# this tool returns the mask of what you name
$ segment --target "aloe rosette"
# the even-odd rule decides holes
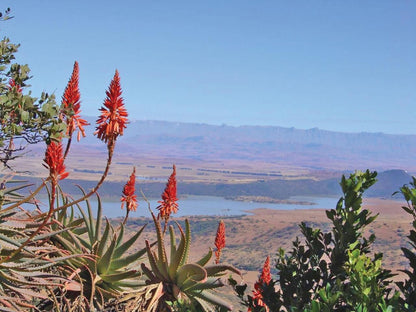
[[[67,261],[80,255],[65,254],[62,249],[50,243],[51,238],[62,234],[65,230],[57,229],[47,226],[33,236],[42,222],[41,213],[37,210],[30,212],[21,207],[8,209],[23,197],[15,192],[29,185],[19,185],[12,187],[7,187],[11,183],[16,183],[20,181],[12,181],[5,178],[2,190],[3,201],[0,205],[0,311],[22,311],[29,308],[35,309],[36,303],[47,298],[49,288],[62,286],[66,280],[53,269]]]
[[[185,221],[185,232],[179,224],[177,224],[180,234],[180,239],[178,245],[173,226],[169,226],[170,246],[170,261],[168,259],[165,247],[164,234],[159,220],[151,213],[156,227],[157,237],[157,252],[153,250],[149,241],[145,241],[148,260],[148,264],[142,263],[141,267],[146,280],[147,286],[136,292],[125,295],[119,302],[125,302],[130,311],[172,311],[170,303],[180,301],[185,302],[199,311],[214,311],[216,306],[228,310],[232,309],[232,305],[213,291],[218,288],[225,286],[220,277],[228,272],[232,272],[241,275],[240,271],[233,267],[228,265],[208,264],[212,258],[213,254],[211,248],[207,254],[195,263],[188,263],[188,257],[190,248],[191,236],[190,226],[187,218]]]
[[[145,225],[129,238],[125,239],[125,225],[121,223],[116,230],[108,220],[103,218],[101,200],[97,194],[97,213],[95,217],[89,200],[85,200],[86,210],[78,204],[76,205],[81,217],[76,217],[72,206],[57,212],[54,218],[59,227],[69,229],[53,238],[53,242],[71,254],[82,253],[82,257],[71,259],[66,262],[70,272],[74,272],[72,281],[66,285],[65,289],[61,290],[61,295],[72,300],[83,296],[86,312],[93,308],[101,309],[108,300],[118,297],[121,293],[132,289],[136,289],[143,285],[139,278],[140,272],[135,269],[137,263],[146,252],[145,248],[134,252],[131,250],[144,230]],[[63,195],[62,206],[69,200]]]

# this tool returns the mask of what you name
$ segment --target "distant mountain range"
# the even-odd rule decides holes
[[[180,182],[178,185],[178,196],[187,195],[219,196],[232,199],[244,196],[248,197],[253,196],[265,197],[275,199],[288,199],[293,196],[333,196],[340,197],[342,194],[339,183],[341,178],[342,177],[319,180],[315,180],[309,178],[290,180],[284,179],[261,180],[253,182],[232,184],[228,183],[206,183]],[[390,170],[379,172],[377,178],[377,183],[370,187],[365,194],[366,197],[376,197],[390,199],[394,198],[403,200],[402,195],[399,194],[392,196],[402,186],[412,181],[411,176],[402,170]],[[106,181],[102,186],[99,192],[101,196],[105,199],[111,198],[116,199],[120,198],[125,182],[116,182]],[[148,198],[159,198],[165,187],[165,182],[145,181],[140,181],[140,188]],[[61,180],[60,184],[67,193],[72,194],[79,194],[79,188],[75,185],[81,185],[86,191],[95,186],[96,182],[92,181],[73,180],[69,179]],[[31,177],[22,177],[21,179],[34,184],[34,187],[40,183],[39,179]]]
[[[203,124],[159,121],[131,121],[118,143],[118,148],[123,154],[147,156],[157,155],[169,159],[190,159],[202,161],[239,160],[275,163],[287,166],[293,166],[321,170],[349,170],[369,168],[373,170],[403,169],[412,172],[416,172],[416,135],[395,135],[380,133],[346,133],[326,131],[316,128],[305,130],[272,126],[241,126],[237,127],[224,125],[220,126]],[[97,150],[106,148],[92,134],[94,130],[94,126],[89,126],[89,134],[80,145]],[[90,123],[95,125],[95,119],[91,118]]]

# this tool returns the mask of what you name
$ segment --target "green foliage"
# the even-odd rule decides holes
[[[376,172],[371,172],[367,170],[365,173],[359,172],[350,175],[348,179],[343,176],[340,184],[344,195],[338,202],[335,210],[333,209],[326,212],[328,219],[332,221],[333,225],[332,238],[333,247],[330,256],[331,262],[330,269],[334,277],[343,273],[344,269],[343,267],[348,257],[347,251],[350,244],[354,244],[363,253],[368,253],[370,245],[375,239],[375,235],[372,233],[368,239],[363,236],[363,228],[375,220],[377,216],[371,216],[371,212],[366,209],[362,209],[362,196],[365,190],[376,182]]]
[[[358,172],[351,174],[349,178],[343,176],[340,184],[342,189],[343,195],[338,202],[336,208],[326,212],[328,218],[333,224],[332,231],[324,234],[320,229],[313,229],[302,223],[300,227],[305,239],[304,244],[297,240],[293,243],[293,248],[288,256],[282,250],[278,257],[276,267],[279,273],[279,281],[281,289],[282,306],[287,308],[294,307],[299,310],[314,300],[320,300],[319,291],[324,286],[328,284],[333,291],[344,293],[333,308],[334,312],[338,308],[342,310],[342,306],[346,305],[351,289],[349,283],[352,271],[346,271],[350,253],[364,256],[369,253],[370,244],[376,239],[373,233],[367,238],[363,236],[364,228],[378,217],[373,215],[366,209],[362,209],[362,196],[365,190],[375,183],[376,172]],[[385,279],[390,277],[389,272],[383,271],[376,276],[377,283],[383,284]],[[374,261],[380,260],[382,255],[375,255]]]
[[[58,117],[59,108],[56,104],[54,96],[46,93],[42,93],[39,99],[32,97],[30,91],[27,95],[23,93],[24,89],[29,86],[28,83],[31,77],[29,76],[30,70],[28,66],[14,63],[15,55],[20,45],[12,44],[8,38],[4,38],[0,43],[0,152],[0,160],[5,166],[9,160],[14,159],[13,153],[23,149],[22,146],[16,148],[13,143],[14,140],[22,139],[29,143],[35,143],[56,138],[63,134],[66,126]]]
[[[349,280],[348,285],[348,292],[345,298],[347,305],[353,307],[353,311],[386,311],[386,309],[393,309],[392,305],[386,305],[386,286],[383,282],[385,273],[382,267],[382,262],[380,258],[374,260],[362,253],[353,244],[348,251],[348,260],[345,266],[346,274]],[[392,304],[397,299],[395,298],[390,300]]]
[[[406,185],[400,188],[400,192],[404,197],[408,205],[402,207],[407,213],[411,215],[413,220],[412,223],[413,229],[411,229],[410,233],[407,237],[409,241],[410,248],[404,247],[401,248],[405,257],[409,260],[410,268],[402,270],[407,276],[406,280],[402,282],[398,282],[397,285],[402,293],[403,295],[400,299],[401,304],[403,309],[406,309],[406,311],[416,311],[416,178],[413,176],[413,180],[410,184],[410,186]]]

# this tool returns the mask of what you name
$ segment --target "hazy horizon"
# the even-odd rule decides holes
[[[170,123],[191,124],[199,125],[216,126],[223,126],[236,128],[243,127],[260,127],[269,128],[267,127],[276,128],[280,128],[302,130],[306,131],[311,130],[319,130],[338,133],[353,134],[367,133],[370,134],[379,134],[405,136],[412,136],[416,135],[416,134],[400,133],[393,133],[378,131],[347,131],[333,130],[322,128],[317,126],[309,128],[303,128],[291,126],[291,127],[287,126],[263,124],[264,125],[256,124],[241,124],[237,125],[224,123],[211,123],[207,122],[187,121],[172,120],[152,119],[148,119],[132,118],[130,115],[128,118],[129,123],[134,122],[166,122]],[[87,126],[95,129],[95,121],[97,117],[91,115],[85,116],[84,116],[91,124]]]

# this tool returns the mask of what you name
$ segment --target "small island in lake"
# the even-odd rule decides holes
[[[302,201],[286,199],[278,199],[270,197],[264,196],[227,196],[226,199],[231,200],[247,202],[266,203],[280,204],[299,205],[316,205],[316,203],[308,201]]]

